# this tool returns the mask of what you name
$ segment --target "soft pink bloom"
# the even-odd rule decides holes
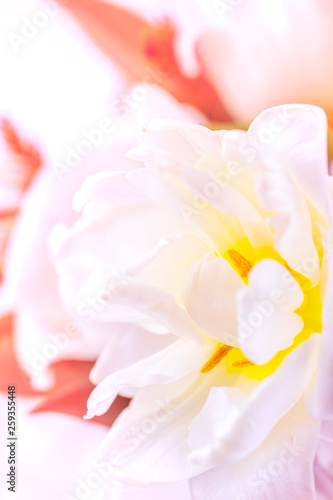
[[[234,2],[215,2],[215,12],[218,22],[215,29],[203,35],[199,43],[199,49],[205,64],[206,73],[233,118],[242,122],[249,122],[259,113],[271,106],[288,103],[304,103],[322,106],[331,121],[333,106],[332,88],[333,82],[333,66],[331,54],[333,49],[333,33],[331,27],[333,20],[333,4],[326,0],[272,0],[268,3],[264,0]]]
[[[122,68],[123,72],[133,81],[146,79],[148,68],[158,68],[168,76],[157,81],[180,101],[193,104],[212,120],[248,123],[263,110],[276,105],[288,103],[304,103],[322,106],[331,121],[333,109],[332,91],[333,71],[331,56],[333,45],[332,25],[333,11],[331,3],[327,0],[272,0],[268,3],[264,0],[243,1],[219,0],[208,2],[196,0],[186,9],[177,2],[157,2],[149,7],[136,6],[137,12],[128,0],[121,7],[110,1],[76,0],[66,5],[67,9],[108,57]],[[195,74],[187,76],[188,59],[194,60]],[[191,50],[181,50],[184,41]],[[162,22],[168,18],[168,25]]]
[[[98,449],[108,430],[105,426],[83,421],[76,418],[51,412],[36,414],[31,414],[31,409],[36,405],[36,400],[18,397],[16,402],[18,429],[18,439],[16,443],[16,457],[15,476],[16,484],[15,493],[8,490],[6,473],[9,472],[8,457],[8,449],[5,445],[1,447],[0,463],[3,474],[0,489],[1,499],[8,500],[14,497],[18,500],[80,500],[84,498],[91,500],[155,500],[158,496],[159,500],[167,500],[171,497],[184,500],[190,500],[189,490],[186,482],[175,485],[164,487],[141,490],[126,490],[110,480],[108,468],[98,468]],[[0,436],[3,442],[8,444],[6,432],[6,411],[1,411],[1,431]],[[2,409],[7,406],[6,396],[0,395],[0,402]]]
[[[60,236],[65,227],[73,225],[79,217],[72,207],[72,201],[75,192],[87,177],[98,172],[104,173],[119,169],[134,170],[139,163],[124,156],[130,146],[133,130],[159,114],[175,118],[204,120],[196,111],[181,106],[165,92],[150,86],[145,86],[145,102],[140,104],[129,116],[115,118],[113,135],[110,142],[94,150],[75,167],[55,167],[51,161],[46,161],[44,167],[36,176],[21,205],[21,213],[15,222],[5,257],[5,279],[2,293],[8,310],[16,313],[16,342],[18,358],[36,388],[45,389],[53,385],[52,371],[48,370],[49,365],[62,359],[95,360],[101,354],[95,369],[104,374],[113,367],[105,367],[105,352],[112,350],[115,354],[115,367],[122,363],[131,362],[161,346],[149,341],[149,331],[147,335],[147,342],[134,349],[130,340],[133,326],[131,318],[122,328],[122,333],[113,334],[109,324],[86,315],[83,310],[78,312],[73,307],[75,283],[80,283],[87,278],[84,268],[84,259],[75,261],[78,267],[75,276],[70,276],[66,283],[59,282],[56,266],[51,248]],[[123,353],[115,346],[117,335],[121,337],[123,346],[130,342],[133,349],[124,349]],[[70,153],[73,157],[71,161],[75,160],[75,153]]]
[[[247,131],[213,131],[197,125],[168,120],[154,120],[138,136],[137,145],[127,155],[142,164],[132,171],[105,172],[88,178],[74,198],[74,206],[82,216],[57,242],[59,282],[73,283],[79,257],[89,278],[76,292],[76,307],[94,296],[102,307],[94,314],[107,323],[126,321],[130,314],[137,315],[138,326],[147,318],[161,328],[160,334],[171,332],[175,340],[165,348],[126,368],[112,373],[99,384],[88,401],[88,418],[104,413],[118,394],[133,397],[131,404],[116,421],[104,443],[104,461],[116,465],[115,479],[131,484],[167,483],[190,478],[192,498],[196,500],[280,500],[288,498],[316,500],[316,489],[321,492],[330,478],[326,455],[331,453],[330,427],[333,415],[332,378],[332,322],[329,306],[332,287],[330,242],[332,203],[326,153],[326,117],[320,108],[293,105],[273,108],[259,115]],[[115,270],[122,277],[121,285],[115,286],[113,279]]]
[[[44,413],[31,415],[30,411],[37,401],[16,397],[17,438],[16,457],[16,493],[7,490],[9,485],[3,480],[9,469],[6,446],[1,447],[1,469],[3,473],[1,484],[1,498],[5,499],[16,498],[20,500],[32,499],[37,500],[66,500],[62,495],[74,493],[77,481],[80,479],[84,481],[89,473],[94,471],[92,464],[97,455],[99,443],[105,436],[107,432],[107,427],[92,423],[87,425],[76,418],[55,413]],[[6,426],[7,413],[5,410],[7,406],[6,395],[1,395],[1,440],[7,443]]]
[[[15,314],[15,349],[23,370],[30,376],[33,387],[44,390],[55,384],[55,373],[73,360],[73,392],[31,402],[20,400],[21,459],[18,498],[51,499],[77,495],[78,479],[86,483],[103,440],[102,464],[115,468],[105,482],[89,496],[95,500],[184,500],[331,500],[333,486],[332,314],[329,309],[333,286],[331,245],[332,189],[327,166],[325,117],[320,109],[302,105],[267,109],[253,123],[248,132],[211,130],[187,122],[207,123],[197,108],[212,120],[249,122],[266,108],[283,103],[309,103],[322,106],[331,121],[333,69],[330,59],[332,8],[328,1],[300,0],[229,2],[223,26],[219,17],[225,1],[214,3],[218,25],[202,34],[203,27],[212,24],[203,17],[193,44],[198,73],[187,75],[177,47],[177,22],[172,16],[154,23],[111,3],[89,0],[74,0],[65,6],[109,58],[120,66],[129,82],[139,82],[138,90],[146,96],[127,121],[117,120],[117,138],[82,161],[77,168],[51,168],[34,147],[22,139],[7,120],[2,124],[10,151],[0,169],[0,255],[6,254],[1,310]],[[65,411],[79,416],[91,382],[98,384],[88,401],[88,418],[103,415],[112,404],[113,420],[129,401],[114,400],[118,393],[133,399],[107,434],[106,427],[46,411]],[[36,481],[31,463],[48,456],[48,472]],[[179,101],[195,107],[180,106],[164,91],[156,91],[151,84],[164,88]],[[75,363],[83,362],[84,370],[76,372]],[[133,129],[141,129],[135,141]]]
[[[145,19],[147,12],[145,17],[127,6],[119,5],[113,2],[90,0],[74,0],[63,5],[66,9],[84,29],[95,43],[111,60],[121,68],[122,72],[130,82],[152,81],[165,89],[182,103],[194,105],[211,120],[229,121],[230,117],[223,100],[211,83],[204,70],[204,64],[193,33],[186,38],[193,40],[195,47],[191,49],[193,59],[195,59],[196,74],[188,75],[185,70],[185,65],[181,60],[178,46],[179,32],[175,16],[169,16],[162,5],[154,5],[155,19]],[[191,32],[198,27],[204,27],[208,23],[203,11],[194,3],[189,10],[183,8],[182,15],[190,18],[187,30]],[[181,10],[176,2],[167,10],[176,11]],[[146,12],[152,9],[147,6]]]

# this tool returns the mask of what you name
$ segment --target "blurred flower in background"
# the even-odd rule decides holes
[[[185,7],[185,2],[156,3],[151,9],[150,18],[155,14],[154,21],[133,16],[125,34],[119,28],[122,19],[127,25],[125,18],[112,2],[77,0],[66,4],[67,9],[109,58],[119,64],[130,80],[142,80],[145,65],[158,66],[167,76],[159,83],[183,102],[191,103],[203,111],[211,121],[236,121],[247,124],[266,108],[285,103],[302,103],[320,105],[330,118],[332,111],[331,87],[333,78],[333,68],[330,54],[333,46],[333,36],[330,29],[333,16],[332,4],[326,0],[275,0],[269,1],[221,0],[193,2],[191,9]],[[193,78],[184,76],[191,67]],[[196,61],[190,66],[185,58]],[[132,10],[136,3],[131,3]]]
[[[153,119],[167,119],[161,127],[167,129],[174,120],[199,124],[214,130],[247,128],[255,117],[271,106],[296,103],[318,105],[325,111],[329,124],[328,145],[329,160],[332,156],[331,145],[333,64],[331,60],[333,7],[329,0],[198,0],[191,2],[184,0],[106,0],[17,0],[0,6],[1,54],[2,75],[0,86],[1,141],[0,156],[0,358],[1,402],[4,406],[1,470],[8,470],[5,428],[7,386],[16,386],[18,447],[17,496],[23,499],[64,499],[126,500],[162,498],[234,500],[241,473],[236,470],[216,483],[210,475],[198,476],[198,486],[190,491],[187,481],[156,487],[152,484],[142,490],[122,485],[112,479],[116,474],[98,466],[98,450],[111,427],[110,437],[122,426],[135,405],[136,385],[116,398],[108,412],[88,422],[82,420],[89,396],[95,385],[157,355],[163,368],[165,360],[160,354],[172,347],[176,338],[172,320],[174,312],[170,305],[158,319],[147,310],[136,311],[121,304],[110,313],[105,305],[111,296],[121,297],[141,265],[137,257],[147,244],[143,234],[154,223],[129,209],[129,216],[120,215],[128,204],[142,203],[142,197],[121,178],[139,175],[150,154],[160,159],[149,167],[164,169],[183,147],[182,140],[171,134],[166,147],[162,135],[149,151],[142,154],[142,141],[129,158],[128,154]],[[329,500],[332,489],[332,431],[329,383],[320,394],[323,412],[315,418],[324,419],[316,446],[314,468],[316,483],[302,490],[302,461],[306,455],[296,456],[290,481],[299,485],[299,499]],[[279,487],[279,473],[274,477],[272,461],[260,466],[259,482],[240,492],[235,500],[286,500],[292,489]],[[220,409],[213,404],[209,414],[193,423],[201,444]],[[281,137],[275,126],[259,139],[253,136],[246,150],[265,155],[270,133]],[[311,200],[309,204],[314,236],[325,233],[329,241],[330,218],[319,221]],[[194,150],[187,144],[182,161],[192,161],[196,154],[208,153],[198,140]],[[165,197],[160,178],[157,183],[148,180],[144,190],[156,196]],[[160,401],[150,415],[169,418],[169,402]],[[172,242],[167,239],[148,251],[148,259],[159,256]],[[323,371],[329,379],[331,357],[330,340],[326,340]],[[156,267],[150,279],[170,286],[162,268]],[[158,468],[167,455],[156,434],[155,443],[162,457],[154,456]],[[166,478],[179,457],[171,454],[163,468]],[[127,448],[131,439],[125,429],[116,456]],[[1,497],[11,498],[4,473],[1,479]],[[280,112],[277,127],[288,128],[288,116]],[[122,207],[111,221],[107,215],[110,205]],[[331,279],[330,270],[323,266],[323,289]],[[44,480],[38,479],[30,463],[35,458]],[[146,395],[138,397],[144,413],[149,403]],[[94,282],[93,293],[86,294],[85,281]],[[112,275],[111,286],[100,285],[108,273]],[[253,460],[249,465],[257,475],[260,461]],[[141,442],[142,429],[129,429]],[[131,260],[128,272],[119,264],[125,259]],[[86,181],[94,174],[101,187]],[[172,256],[175,273],[180,253]],[[327,186],[320,191],[323,198],[331,181],[326,175]],[[197,164],[192,173],[192,182],[199,174]],[[188,265],[196,250],[189,247]],[[160,222],[172,225],[171,215],[165,222],[161,214]],[[184,416],[185,433],[190,414]],[[161,164],[161,148],[167,152]],[[322,162],[327,173],[331,163]],[[325,144],[325,133],[322,129],[321,144]],[[140,474],[139,457],[136,472],[129,475]],[[277,230],[287,229],[286,220]],[[199,314],[201,301],[192,314]],[[85,198],[95,200],[85,207]],[[171,365],[183,364],[183,357]],[[203,197],[198,185],[197,199]],[[279,450],[273,445],[272,456]]]

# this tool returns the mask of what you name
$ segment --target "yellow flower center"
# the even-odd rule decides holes
[[[233,249],[229,249],[227,253],[227,254],[230,258],[233,264],[233,266],[236,270],[242,279],[248,281],[248,275],[250,271],[253,267],[253,264],[248,260],[240,253],[237,250]]]
[[[214,353],[202,367],[200,371],[204,374],[210,372],[224,360],[228,373],[235,373],[239,372],[244,373],[250,378],[261,380],[275,371],[289,353],[299,345],[310,337],[313,332],[319,333],[322,329],[322,306],[319,285],[312,287],[310,280],[300,273],[290,268],[286,262],[274,249],[266,247],[258,251],[254,252],[248,241],[243,241],[239,243],[238,248],[229,249],[223,257],[229,262],[243,280],[245,284],[248,284],[248,276],[255,263],[266,258],[273,258],[283,265],[292,275],[302,289],[304,295],[304,299],[301,305],[295,312],[303,319],[304,325],[302,331],[296,336],[292,345],[288,348],[278,352],[269,362],[263,365],[257,365],[253,363],[245,357],[240,348],[218,343]],[[243,250],[242,254],[239,250]],[[243,254],[246,253],[246,258]]]

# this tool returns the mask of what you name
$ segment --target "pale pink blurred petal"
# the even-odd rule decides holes
[[[32,499],[37,500],[57,500],[73,493],[80,481],[85,482],[91,473],[95,472],[93,464],[96,458],[99,446],[107,432],[107,428],[99,425],[78,420],[77,418],[54,413],[28,414],[34,402],[17,397],[17,435],[16,490],[15,494],[7,490],[8,485],[1,482],[1,498],[10,499],[12,496],[20,500]],[[5,443],[6,414],[3,410],[7,404],[5,396],[1,396],[1,438]],[[8,469],[6,446],[1,446],[1,469],[5,474]],[[103,499],[97,496],[93,499]]]
[[[234,119],[249,122],[259,113],[268,107],[288,103],[302,103],[320,105],[330,116],[333,110],[332,86],[333,82],[333,67],[331,55],[333,44],[333,36],[331,28],[333,17],[332,3],[312,0],[273,0],[269,2],[255,0],[250,2],[238,2],[225,9],[226,24],[202,35],[199,45],[200,53],[209,77]],[[216,17],[218,18],[219,3],[216,2]]]

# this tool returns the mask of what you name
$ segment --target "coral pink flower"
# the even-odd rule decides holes
[[[328,0],[273,0],[268,3],[262,0],[248,2],[235,0],[217,0],[208,4],[197,1],[192,3],[188,17],[195,11],[196,28],[183,27],[186,33],[179,32],[179,19],[169,14],[170,21],[153,23],[144,20],[137,14],[107,1],[74,0],[65,6],[107,56],[118,64],[132,81],[146,79],[152,69],[160,69],[161,76],[156,83],[165,88],[181,102],[191,103],[207,115],[209,119],[222,122],[230,121],[248,123],[263,110],[275,105],[290,103],[305,103],[321,106],[332,122],[333,103],[332,99],[333,67],[331,60],[333,41],[331,26],[333,18],[333,7]],[[188,78],[184,71],[185,61],[176,52],[176,38],[187,34],[192,41],[192,53],[197,63],[197,77]],[[154,8],[163,20],[167,7],[162,3]]]
[[[111,60],[118,64],[130,82],[143,81],[158,84],[181,102],[191,104],[195,106],[212,120],[229,121],[230,117],[223,100],[204,73],[200,53],[196,54],[199,65],[198,76],[188,77],[182,69],[175,51],[176,30],[172,21],[166,21],[153,24],[146,21],[133,12],[114,4],[101,1],[75,0],[65,4],[66,9],[83,27],[95,42]]]

